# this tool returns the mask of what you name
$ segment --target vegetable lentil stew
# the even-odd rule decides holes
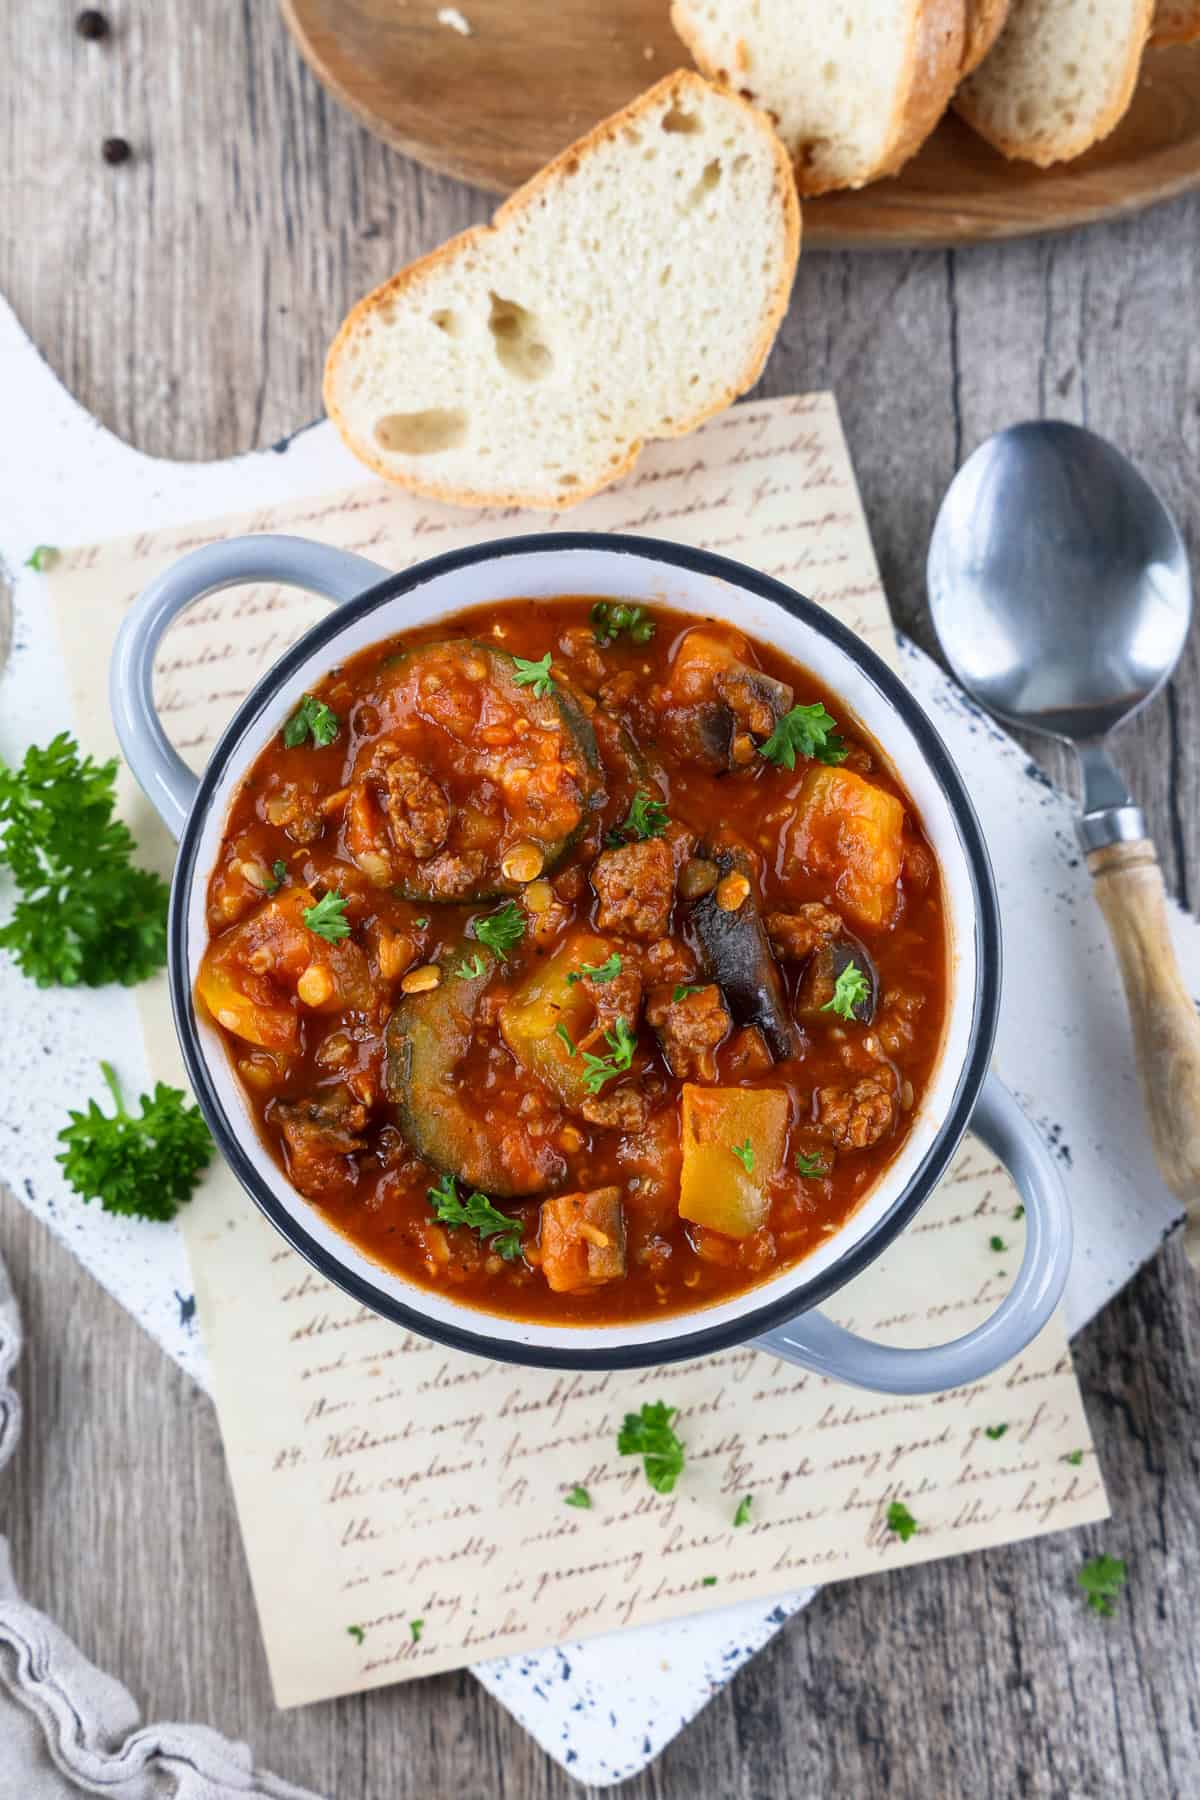
[[[779,651],[712,620],[586,597],[494,603],[373,646],[332,671],[280,726],[236,795],[208,891],[209,940],[196,982],[199,999],[221,1029],[263,1139],[295,1187],[365,1254],[408,1279],[485,1310],[559,1325],[632,1322],[721,1302],[806,1256],[854,1212],[903,1142],[937,1061],[947,1004],[948,934],[938,867],[914,810],[880,752],[827,689]]]

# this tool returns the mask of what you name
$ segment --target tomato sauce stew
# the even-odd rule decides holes
[[[904,1141],[937,1059],[947,1005],[948,939],[939,869],[913,807],[879,750],[828,690],[789,658],[717,621],[579,597],[494,603],[375,645],[328,673],[260,755],[234,801],[208,892],[209,940],[197,981],[198,998],[221,1029],[263,1140],[297,1189],[370,1258],[416,1283],[488,1311],[558,1324],[631,1322],[720,1302],[805,1257],[853,1213]]]

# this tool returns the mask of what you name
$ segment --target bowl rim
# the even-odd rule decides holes
[[[1002,944],[998,896],[983,833],[965,783],[931,722],[898,676],[863,640],[825,610],[781,581],[717,553],[647,536],[589,531],[527,533],[443,552],[378,581],[319,620],[263,674],[234,712],[201,774],[182,834],[171,887],[168,929],[168,979],[173,1019],[189,1080],[221,1155],[245,1191],[288,1244],[334,1285],[380,1317],[448,1348],[520,1365],[560,1370],[632,1369],[695,1359],[739,1345],[812,1309],[867,1268],[912,1220],[944,1173],[966,1129],[991,1060],[999,1008]],[[680,1332],[656,1343],[563,1349],[488,1335],[489,1312],[462,1305],[462,1326],[446,1324],[386,1292],[342,1264],[285,1209],[262,1180],[225,1112],[200,1042],[189,978],[187,922],[202,832],[212,797],[244,732],[291,673],[356,620],[436,578],[479,564],[524,555],[550,556],[578,550],[623,554],[674,567],[740,587],[781,609],[825,638],[862,669],[905,723],[944,797],[959,831],[972,894],[975,938],[975,983],[966,1052],[946,1115],[921,1163],[878,1221],[823,1273],[725,1324],[703,1325],[704,1310],[675,1314]]]

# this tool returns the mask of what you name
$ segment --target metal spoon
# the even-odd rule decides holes
[[[1191,617],[1192,591],[1184,545],[1172,516],[1154,490],[1126,458],[1102,438],[1071,424],[1043,421],[1017,425],[985,441],[957,472],[938,513],[929,553],[928,582],[934,623],[944,653],[963,686],[984,708],[1011,724],[1050,735],[1076,749],[1082,778],[1083,808],[1076,827],[1118,957],[1134,1030],[1135,1046],[1153,1146],[1164,1179],[1187,1212],[1186,1244],[1192,1264],[1200,1269],[1200,1017],[1181,979],[1169,934],[1162,874],[1144,822],[1106,748],[1107,734],[1147,703],[1171,675],[1184,645]]]

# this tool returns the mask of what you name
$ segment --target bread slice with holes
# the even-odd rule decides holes
[[[1150,42],[1154,46],[1196,42],[1200,37],[1200,0],[1157,0],[1154,10]]]
[[[328,352],[324,389],[328,413],[350,449],[379,474],[423,494],[459,503],[557,508],[572,504],[628,472],[646,440],[679,436],[725,406],[757,379],[788,303],[799,247],[799,208],[786,156],[765,116],[686,70],[669,76],[552,162],[498,211],[491,226],[469,230],[384,283],[351,311]]]
[[[991,49],[1004,25],[1010,8],[1010,0],[966,0],[965,39],[960,75],[964,78],[978,67]]]
[[[671,21],[705,73],[770,112],[794,163],[797,186],[803,196],[859,186],[896,171],[915,153],[943,115],[961,75],[965,36],[966,0],[672,0]]]
[[[1154,0],[1012,0],[1008,19],[992,50],[955,97],[955,108],[969,125],[1004,155],[1046,167],[1078,156],[1111,132],[1126,111],[1134,91],[1154,9]]]

